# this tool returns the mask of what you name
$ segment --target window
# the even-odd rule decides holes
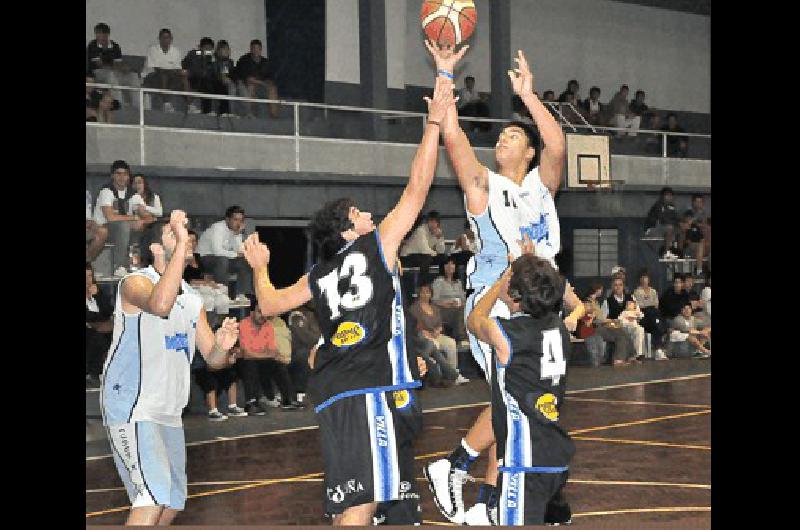
[[[574,277],[599,277],[608,276],[613,267],[618,264],[618,229],[574,229],[573,234],[574,262]]]

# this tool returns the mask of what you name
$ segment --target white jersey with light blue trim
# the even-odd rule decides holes
[[[131,314],[125,313],[122,308],[121,295],[123,283],[127,278],[134,276],[146,276],[155,286],[161,275],[151,267],[126,275],[120,282],[116,299],[112,343],[104,366],[100,394],[104,425],[111,426],[139,421],[148,421],[174,427],[182,427],[181,414],[189,399],[190,381],[190,364],[195,351],[196,326],[203,306],[202,299],[185,281],[181,281],[181,289],[168,317],[162,318],[143,311]]]
[[[555,267],[554,257],[560,251],[560,227],[553,197],[540,178],[538,168],[534,168],[525,177],[520,186],[508,178],[488,170],[489,195],[486,210],[480,215],[474,215],[467,210],[467,215],[476,239],[477,253],[471,258],[467,268],[468,280],[467,287],[473,289],[494,284],[508,265],[508,254],[518,257],[521,253],[519,242],[526,233],[535,244],[537,256],[548,260]]]

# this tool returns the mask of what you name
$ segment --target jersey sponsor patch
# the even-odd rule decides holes
[[[557,407],[557,400],[556,396],[550,393],[545,393],[538,398],[536,402],[535,407],[544,417],[550,421],[558,421],[559,413]]]
[[[398,390],[393,392],[393,396],[396,408],[396,409],[400,410],[404,409],[409,406],[412,402],[412,398],[410,393],[406,390]]]
[[[331,339],[331,341],[336,347],[343,348],[350,347],[360,343],[366,338],[366,331],[359,323],[353,322],[342,322],[338,327]]]

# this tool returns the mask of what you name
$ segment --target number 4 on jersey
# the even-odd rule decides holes
[[[558,385],[561,377],[566,373],[566,363],[563,352],[561,332],[557,329],[543,331],[543,339],[542,350],[543,354],[541,359],[540,376],[541,380],[548,379],[552,379],[552,385]]]
[[[330,319],[335,320],[341,316],[341,309],[349,311],[355,310],[364,306],[371,300],[373,292],[373,284],[367,273],[367,259],[361,252],[354,252],[346,257],[343,262],[341,268],[332,271],[318,281],[318,286],[328,303],[331,314]],[[350,282],[347,289],[342,296],[339,292],[339,281],[349,278]]]

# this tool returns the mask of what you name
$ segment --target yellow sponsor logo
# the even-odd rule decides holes
[[[395,403],[396,409],[402,409],[409,405],[411,401],[410,393],[406,390],[401,390],[397,391],[393,391],[393,396]]]
[[[360,324],[352,322],[343,322],[338,327],[331,340],[334,345],[338,347],[349,347],[360,343],[365,337],[365,330]]]
[[[557,407],[557,399],[552,393],[546,393],[539,397],[536,402],[535,407],[545,418],[551,421],[557,421],[559,415]]]

